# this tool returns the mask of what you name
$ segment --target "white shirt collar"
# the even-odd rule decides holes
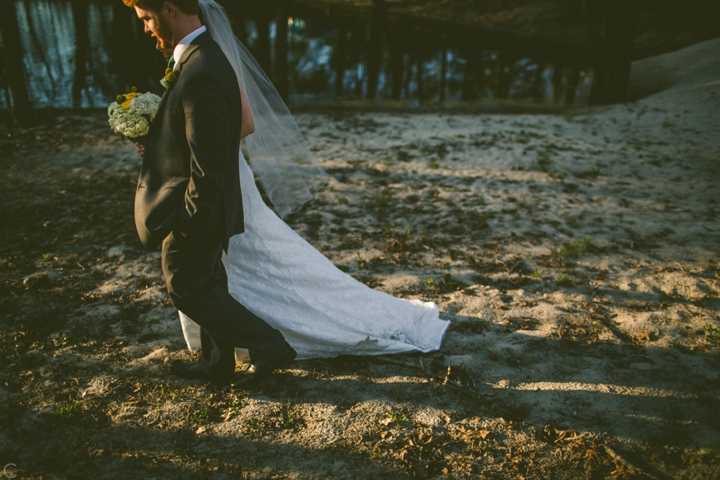
[[[175,60],[174,70],[177,69],[180,60],[186,49],[188,48],[192,41],[207,30],[205,26],[203,25],[186,36],[177,44],[173,51],[173,56]]]

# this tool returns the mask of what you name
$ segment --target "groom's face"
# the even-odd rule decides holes
[[[156,49],[164,53],[172,51],[175,48],[171,24],[172,12],[164,5],[159,11],[145,10],[137,6],[134,7],[138,18],[142,20],[144,25],[144,31],[156,39]]]

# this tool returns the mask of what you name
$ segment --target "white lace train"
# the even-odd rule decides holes
[[[341,354],[368,355],[433,351],[439,349],[450,323],[440,319],[437,304],[397,298],[370,288],[343,272],[295,232],[264,203],[256,186],[249,165],[240,154],[240,174],[245,220],[245,232],[231,239],[228,254],[222,258],[227,271],[230,293],[248,309],[280,331],[298,353],[298,359],[333,357]],[[200,349],[200,327],[180,311],[181,324],[188,347],[194,351]]]

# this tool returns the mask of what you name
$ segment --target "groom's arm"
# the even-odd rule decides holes
[[[191,176],[185,193],[184,206],[179,212],[175,231],[183,236],[191,237],[204,232],[211,228],[219,213],[225,181],[239,181],[230,177],[231,162],[237,161],[238,149],[238,132],[233,131],[240,123],[233,123],[233,109],[239,107],[217,76],[208,71],[202,71],[187,80],[183,86],[182,101],[185,116],[186,136],[190,152]]]

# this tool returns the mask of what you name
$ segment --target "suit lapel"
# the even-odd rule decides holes
[[[164,113],[164,109],[168,99],[170,90],[168,88],[163,94],[155,116],[153,118],[150,124],[150,130],[152,130],[153,125],[162,117]]]
[[[184,65],[196,50],[202,45],[212,40],[211,36],[208,32],[204,32],[195,38],[183,53],[180,59],[176,61],[175,73],[179,76]],[[172,86],[164,92],[156,115],[150,125],[151,129],[156,122],[159,122],[164,113],[164,109],[171,91],[173,87]]]
[[[206,31],[196,37],[191,43],[188,47],[183,53],[181,57],[177,62],[175,72],[179,75],[184,65],[192,55],[199,47],[208,42],[212,40],[210,34]]]

